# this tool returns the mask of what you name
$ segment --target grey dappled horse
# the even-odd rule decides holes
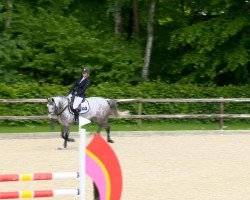
[[[90,98],[85,98],[88,102],[90,107],[88,112],[83,114],[80,113],[81,116],[90,120],[94,120],[98,124],[98,128],[97,133],[100,133],[103,127],[106,131],[107,135],[107,142],[114,143],[110,136],[110,127],[108,124],[108,119],[110,114],[119,117],[129,114],[126,111],[122,112],[118,111],[116,101],[112,99],[106,99],[98,97],[92,97]],[[55,119],[57,117],[59,122],[61,126],[61,136],[64,140],[64,148],[68,147],[67,146],[67,142],[74,142],[74,138],[69,138],[70,129],[74,122],[74,115],[70,108],[70,99],[64,96],[53,97],[48,99],[47,108],[48,106],[49,116],[51,119]]]

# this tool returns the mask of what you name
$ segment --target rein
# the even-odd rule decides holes
[[[58,116],[62,114],[66,109],[68,106],[69,108],[69,101],[68,104],[63,108],[64,109],[59,112],[57,112],[57,108],[55,104],[56,109],[55,114]]]
[[[62,114],[66,109],[68,107],[68,103],[64,108],[63,110],[58,113],[55,112],[56,115],[58,116]],[[56,110],[57,112],[57,109]]]

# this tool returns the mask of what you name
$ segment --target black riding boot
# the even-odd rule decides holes
[[[74,114],[74,122],[77,124],[79,124],[79,113],[78,109],[75,109],[74,112],[75,116]]]

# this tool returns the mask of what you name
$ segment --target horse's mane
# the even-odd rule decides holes
[[[63,95],[59,95],[55,97],[67,98],[69,98],[67,96]]]
[[[53,98],[59,98],[68,99],[68,97],[63,95],[60,95],[52,97]]]

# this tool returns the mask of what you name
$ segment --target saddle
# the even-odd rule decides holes
[[[69,104],[70,112],[73,114],[77,113],[75,112],[83,114],[88,112],[90,108],[88,100],[84,98],[77,108],[75,109],[73,109],[74,97],[74,96],[70,98]]]

